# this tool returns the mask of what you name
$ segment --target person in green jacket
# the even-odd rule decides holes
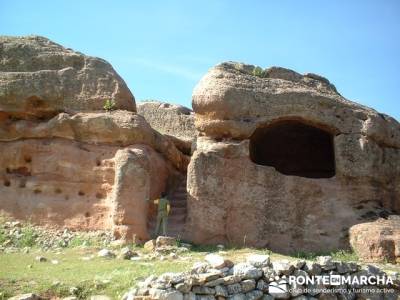
[[[159,199],[154,200],[154,203],[159,206],[158,207],[157,219],[156,224],[155,235],[156,237],[160,235],[166,236],[167,234],[167,228],[168,216],[170,212],[170,204],[166,196],[166,193],[162,193],[161,198]]]

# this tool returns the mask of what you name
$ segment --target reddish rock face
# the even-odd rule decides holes
[[[353,226],[350,230],[350,241],[351,245],[361,259],[365,261],[375,261],[397,263],[400,261],[400,220],[398,216],[394,217],[389,217],[389,219],[379,219],[373,222],[362,223]]]
[[[0,145],[0,211],[21,219],[27,219],[43,225],[60,226],[83,230],[98,229],[113,230],[117,238],[132,239],[134,234],[138,239],[146,240],[149,236],[147,228],[148,200],[159,197],[160,193],[169,189],[171,182],[186,169],[188,158],[177,149],[172,141],[150,127],[143,117],[137,115],[133,96],[123,81],[107,62],[72,51],[41,37],[0,37]],[[112,100],[118,110],[110,112],[102,111],[105,100]]]
[[[150,147],[143,145],[136,145],[121,149],[115,146],[101,145],[94,145],[59,139],[32,139],[0,144],[1,155],[0,162],[2,169],[0,173],[2,180],[0,189],[2,197],[1,209],[19,219],[28,219],[36,223],[44,225],[55,225],[82,230],[101,229],[110,229],[114,228],[119,231],[123,227],[127,228],[122,235],[129,238],[135,233],[139,239],[147,239],[146,219],[147,205],[146,200],[151,197],[156,197],[164,190],[168,172],[165,160]]]
[[[197,243],[225,243],[229,244],[267,247],[272,250],[287,253],[306,251],[318,252],[349,248],[349,227],[400,212],[400,124],[392,118],[343,98],[329,81],[319,76],[311,74],[302,75],[290,70],[279,68],[268,69],[257,76],[253,75],[254,66],[231,63],[225,63],[210,69],[193,91],[193,106],[195,113],[195,123],[200,136],[188,169],[188,219],[186,237]]]

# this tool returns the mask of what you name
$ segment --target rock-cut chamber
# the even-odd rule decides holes
[[[298,121],[290,120],[286,121],[281,121],[268,126],[256,129],[250,140],[250,158],[254,163],[273,167],[279,172],[286,175],[292,175],[313,178],[327,178],[335,176],[335,163],[333,139],[332,134],[324,130]]]

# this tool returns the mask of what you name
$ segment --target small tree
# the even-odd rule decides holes
[[[116,103],[112,100],[108,99],[107,101],[106,99],[104,106],[103,105],[104,111],[105,109],[108,113],[109,112],[115,109]]]
[[[260,67],[258,66],[253,69],[253,74],[254,76],[263,77],[263,69]]]

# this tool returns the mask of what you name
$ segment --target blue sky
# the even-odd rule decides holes
[[[232,60],[268,67],[274,65],[290,68],[302,73],[311,72],[320,74],[328,78],[346,98],[359,102],[400,119],[400,0],[356,1],[309,0],[295,1],[237,1],[233,0],[171,1],[101,1],[87,0],[43,1],[0,0],[0,34],[11,35],[37,34],[45,36],[63,45],[93,56],[98,56],[108,60],[125,80],[137,99],[157,99],[190,106],[192,89],[208,68],[220,62]]]

